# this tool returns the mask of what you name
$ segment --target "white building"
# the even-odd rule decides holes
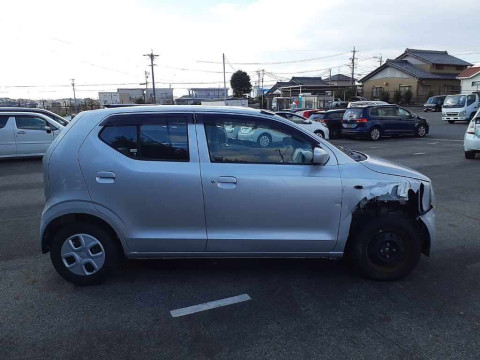
[[[99,103],[101,108],[105,105],[120,104],[120,97],[118,92],[99,92]]]
[[[460,73],[457,77],[461,82],[461,94],[468,94],[474,92],[480,91],[480,65],[476,65],[467,69]]]
[[[215,88],[209,87],[211,88],[194,88],[188,89],[189,95],[189,97],[193,98],[206,99],[204,100],[209,99],[213,100],[218,99],[225,99],[225,97],[228,97],[228,90],[230,89],[219,88]]]

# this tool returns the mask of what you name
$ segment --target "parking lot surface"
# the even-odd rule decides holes
[[[376,142],[342,139],[333,142],[408,166],[432,178],[437,200],[437,222],[438,240],[431,258],[422,257],[419,266],[405,279],[394,282],[377,282],[361,278],[351,273],[341,261],[310,259],[226,259],[129,261],[118,274],[101,286],[77,287],[61,279],[51,265],[49,255],[41,255],[37,238],[40,214],[44,204],[43,185],[40,159],[0,161],[0,348],[4,359],[67,358],[73,359],[96,358],[140,359],[144,358],[249,359],[355,358],[378,359],[478,359],[480,354],[480,159],[466,160],[463,153],[463,136],[467,125],[442,123],[439,112],[423,115],[431,122],[430,134],[425,138],[392,138]],[[173,317],[170,311],[247,293],[250,300],[178,317]]]

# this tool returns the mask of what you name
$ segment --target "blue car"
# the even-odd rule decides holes
[[[350,137],[365,137],[373,141],[379,140],[384,136],[412,135],[419,137],[424,137],[429,131],[429,124],[425,119],[405,109],[395,105],[374,105],[370,106],[349,108],[344,112],[342,123],[342,135]]]

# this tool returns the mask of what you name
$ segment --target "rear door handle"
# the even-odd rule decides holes
[[[112,183],[116,180],[115,179],[116,176],[114,172],[106,171],[98,171],[96,175],[96,181],[99,183]]]
[[[23,131],[19,130],[21,131],[17,131],[17,134],[24,134],[27,132]]]

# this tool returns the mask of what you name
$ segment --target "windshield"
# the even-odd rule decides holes
[[[464,107],[466,102],[466,95],[450,95],[448,96],[447,96],[443,105],[443,107],[447,108],[458,107]]]
[[[427,101],[428,104],[437,104],[438,100],[438,98],[436,97],[430,97]]]

